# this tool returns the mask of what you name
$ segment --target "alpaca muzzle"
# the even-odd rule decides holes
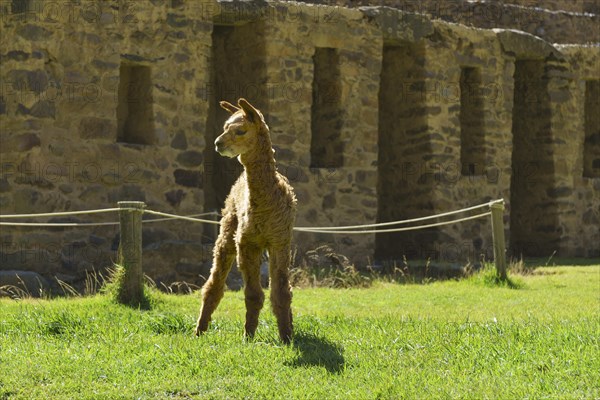
[[[220,139],[222,138],[220,137],[216,139],[214,143],[215,145],[215,151],[221,154],[225,151],[226,147],[224,142]]]
[[[219,153],[221,155],[227,157],[232,158],[238,155],[235,151],[222,140],[221,141],[218,137],[215,141],[215,151]]]

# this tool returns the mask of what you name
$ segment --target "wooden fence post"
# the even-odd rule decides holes
[[[502,280],[507,280],[505,245],[504,224],[503,219],[504,203],[496,203],[491,205],[490,204],[491,211],[491,215],[493,242],[494,258],[498,277]]]
[[[119,208],[120,236],[120,241],[118,253],[118,262],[123,270],[118,285],[117,298],[119,302],[123,304],[136,305],[142,304],[144,298],[143,285],[142,254],[142,217],[145,206],[145,202],[131,201],[118,202]]]

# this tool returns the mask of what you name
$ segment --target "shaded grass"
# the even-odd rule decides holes
[[[255,340],[247,341],[242,338],[244,309],[243,293],[229,291],[215,314],[209,332],[196,340],[192,333],[199,306],[198,296],[173,296],[152,291],[153,307],[147,311],[114,304],[108,296],[47,300],[0,301],[0,398],[38,399],[157,398],[479,398],[594,398],[600,396],[599,313],[600,266],[564,268],[541,268],[519,279],[523,286],[518,290],[485,284],[485,280],[435,282],[425,285],[401,285],[377,280],[370,289],[306,289],[294,291],[295,337],[292,346],[284,346],[278,341],[276,324],[269,310],[263,312]]]
[[[507,278],[502,280],[499,276],[495,266],[490,263],[486,263],[483,268],[469,275],[467,281],[472,283],[489,287],[502,287],[512,289],[521,289],[525,287],[524,282],[520,275],[525,275],[530,273],[535,269],[531,268],[526,268],[522,262],[517,263],[511,263],[507,268],[509,272]]]
[[[112,298],[117,303],[126,305],[135,308],[143,309],[147,310],[151,308],[153,299],[148,292],[148,286],[142,282],[141,291],[134,296],[128,291],[126,281],[128,279],[126,275],[128,273],[125,267],[117,264],[115,264],[113,268],[109,270],[109,278],[100,291]],[[140,283],[144,278],[140,277]]]
[[[373,274],[362,273],[351,265],[341,267],[325,266],[307,266],[300,268],[294,268],[290,270],[290,282],[293,287],[317,287],[340,288],[364,288],[370,286],[374,278]]]

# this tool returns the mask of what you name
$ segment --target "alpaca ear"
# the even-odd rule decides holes
[[[232,114],[233,114],[239,110],[239,108],[230,103],[226,101],[220,101],[220,103],[219,103],[222,108],[228,111]]]
[[[243,98],[238,99],[238,104],[243,110],[245,115],[248,120],[253,123],[258,123],[262,120],[260,112],[251,105],[248,101]]]

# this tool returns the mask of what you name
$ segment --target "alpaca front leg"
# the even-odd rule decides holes
[[[245,335],[248,337],[253,337],[257,328],[259,315],[264,303],[264,293],[261,286],[260,279],[260,261],[262,254],[262,249],[255,246],[243,245],[238,248],[238,264],[243,276],[245,284],[245,296],[246,312]]]
[[[215,250],[214,264],[211,270],[211,275],[205,284],[202,289],[202,298],[203,300],[195,332],[197,336],[202,333],[208,330],[208,326],[211,319],[212,314],[215,310],[223,297],[226,279],[233,263],[235,256],[235,248],[232,246],[230,250],[224,249]]]
[[[210,276],[202,288],[202,299],[203,299],[195,332],[197,336],[208,330],[208,326],[211,319],[212,314],[217,307],[224,294],[225,282],[235,258],[235,246],[233,236],[235,230],[235,226],[228,225],[225,229],[222,225],[221,232],[216,242],[213,257],[213,265]]]
[[[293,335],[293,326],[291,306],[292,294],[289,282],[289,268],[291,261],[290,247],[277,250],[269,251],[270,260],[269,261],[269,267],[271,286],[271,292],[270,297],[273,311],[277,320],[280,338],[284,343],[289,344]]]

